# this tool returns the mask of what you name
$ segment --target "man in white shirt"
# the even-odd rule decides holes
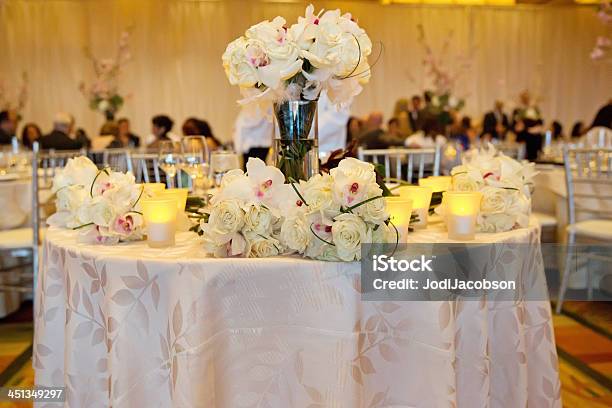
[[[319,154],[323,162],[326,156],[333,151],[339,149],[346,147],[347,131],[347,125],[350,115],[350,107],[338,108],[333,105],[325,93],[322,93],[318,104],[318,118],[319,130],[318,134],[319,140]]]
[[[247,109],[242,109],[235,121],[233,139],[235,152],[243,154],[245,165],[249,157],[257,157],[265,161],[271,146],[274,130],[271,109],[266,116],[257,115]]]

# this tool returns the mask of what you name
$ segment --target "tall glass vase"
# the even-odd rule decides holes
[[[307,180],[319,172],[318,143],[318,120],[317,101],[303,101],[288,101],[274,104],[275,130],[274,144],[275,164],[283,173],[288,181]]]

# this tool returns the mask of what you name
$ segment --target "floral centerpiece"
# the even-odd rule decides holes
[[[311,4],[306,10],[305,16],[298,18],[298,22],[288,27],[285,19],[280,17],[264,21],[249,28],[244,35],[231,42],[222,56],[223,66],[231,85],[238,85],[244,98],[238,103],[256,107],[259,112],[266,112],[271,104],[279,126],[280,136],[275,138],[275,150],[277,157],[277,165],[286,177],[296,180],[306,180],[318,172],[318,160],[316,128],[317,101],[323,90],[335,105],[348,105],[362,89],[361,85],[369,80],[370,68],[367,58],[372,52],[372,44],[367,34],[355,21],[350,14],[341,14],[340,10],[321,11],[315,15],[314,8]]]
[[[49,225],[64,228],[68,228],[79,231],[79,240],[86,243],[115,244],[121,241],[139,240],[143,238],[143,219],[138,205],[144,191],[144,187],[137,185],[132,174],[116,172],[106,169],[99,170],[87,157],[80,157],[70,159],[65,167],[57,172],[53,180],[52,192],[56,194],[56,212],[47,221]]]
[[[91,61],[93,65],[95,77],[93,82],[88,86],[82,81],[79,86],[80,90],[87,99],[92,110],[100,112],[104,114],[107,120],[114,120],[116,113],[120,110],[124,103],[125,97],[120,94],[118,84],[119,75],[123,67],[131,58],[128,41],[129,41],[130,31],[126,30],[121,33],[119,41],[116,57],[100,59],[93,56],[89,50],[86,50],[86,55]]]
[[[250,158],[246,166],[247,172],[238,169],[227,173],[223,178],[220,189],[213,198],[200,223],[200,233],[204,239],[206,252],[215,256],[267,257],[281,254],[294,253],[321,260],[353,261],[361,259],[361,243],[395,243],[398,238],[397,231],[389,220],[383,195],[383,190],[379,187],[373,165],[351,158],[344,159],[328,174],[318,174],[305,181],[285,185],[285,178],[277,167],[267,166],[259,159]]]
[[[17,87],[16,94],[12,94],[8,91],[4,81],[0,81],[0,110],[10,110],[14,111],[19,115],[25,106],[27,101],[28,93],[28,77],[26,72],[24,71],[21,77],[21,83]]]
[[[455,167],[451,170],[453,191],[480,191],[483,196],[477,223],[478,230],[482,232],[500,232],[528,226],[531,209],[530,189],[533,184],[532,179],[535,174],[534,163],[520,162],[498,152],[491,144],[480,150],[474,149],[468,152],[463,159],[463,164]]]
[[[445,66],[443,58],[451,54],[449,50],[452,37],[452,33],[449,33],[444,42],[439,57],[434,51],[433,47],[428,43],[423,25],[417,25],[418,34],[417,38],[423,49],[424,55],[422,62],[425,75],[429,78],[431,89],[425,91],[425,94],[427,103],[426,108],[430,115],[435,116],[442,126],[450,124],[451,120],[450,112],[454,111],[459,112],[465,105],[465,100],[453,94],[458,79],[464,71],[468,69],[471,64],[469,56],[458,55],[453,65],[457,69],[453,71]]]

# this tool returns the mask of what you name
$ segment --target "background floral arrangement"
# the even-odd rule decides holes
[[[67,165],[54,176],[52,190],[56,195],[56,212],[48,220],[48,225],[64,228],[69,228],[80,231],[79,240],[86,243],[115,244],[121,241],[139,240],[143,238],[143,217],[138,204],[144,193],[144,187],[137,185],[132,174],[116,172],[106,169],[98,170],[95,164],[84,156],[68,160]]]
[[[437,116],[442,124],[446,124],[450,123],[449,111],[460,111],[465,105],[465,100],[453,94],[458,80],[464,71],[466,71],[471,65],[471,51],[466,55],[458,55],[455,62],[451,64],[457,68],[454,72],[445,66],[443,58],[450,55],[450,44],[453,37],[452,32],[448,34],[443,44],[439,55],[436,55],[432,46],[428,43],[424,28],[421,24],[417,25],[418,35],[418,41],[421,45],[425,54],[422,63],[425,74],[431,84],[431,89],[424,91],[430,100],[426,107],[430,114]]]
[[[528,226],[531,209],[530,189],[533,184],[532,179],[536,173],[534,169],[535,164],[526,162],[521,163],[501,153],[498,154],[492,144],[480,150],[473,149],[466,154],[463,160],[463,164],[455,167],[451,170],[453,191],[480,191],[483,195],[477,226],[480,232],[500,232]]]
[[[362,91],[361,85],[370,79],[370,68],[367,59],[372,50],[372,44],[366,32],[355,22],[350,14],[341,14],[340,10],[321,11],[315,15],[313,6],[309,5],[304,16],[298,18],[298,22],[288,27],[284,18],[278,16],[271,21],[266,20],[249,28],[244,35],[231,42],[222,56],[223,65],[227,76],[232,85],[238,85],[244,98],[240,104],[258,103],[267,109],[271,103],[289,100],[316,100],[323,89],[334,104],[341,105],[350,103],[353,97]]]
[[[235,256],[250,257],[265,257],[288,253],[298,253],[307,257],[324,260],[352,261],[361,259],[361,243],[397,243],[397,231],[389,221],[382,189],[379,187],[373,165],[351,158],[344,159],[328,174],[318,174],[306,181],[286,185],[283,174],[275,167],[267,166],[259,159],[250,158],[247,164],[247,173],[237,169],[227,173],[223,178],[220,190],[211,200],[211,204],[200,223],[205,250],[217,257]]]
[[[591,52],[590,56],[592,60],[610,61],[610,51],[612,48],[612,38],[610,34],[610,29],[612,26],[612,3],[608,0],[602,0],[597,15],[602,24],[606,29],[606,34],[598,36],[594,47]]]
[[[86,55],[91,61],[93,65],[95,77],[93,82],[88,87],[84,82],[80,82],[79,89],[88,100],[90,108],[95,111],[103,113],[108,120],[112,120],[123,105],[125,98],[119,93],[118,84],[118,79],[123,66],[132,58],[129,49],[129,43],[130,30],[126,30],[121,33],[118,45],[117,53],[115,58],[97,58],[88,50],[86,50]]]
[[[26,105],[28,96],[28,77],[26,72],[24,71],[21,76],[21,82],[19,85],[13,84],[17,89],[16,94],[11,96],[4,81],[0,81],[0,110],[14,110],[19,114]]]

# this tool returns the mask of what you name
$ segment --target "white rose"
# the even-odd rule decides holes
[[[269,209],[263,206],[250,205],[245,209],[244,222],[244,230],[258,234],[267,235],[271,233],[274,219]]]
[[[258,83],[257,66],[268,64],[269,62],[263,52],[263,48],[259,46],[256,42],[250,41],[243,37],[241,37],[229,43],[222,57],[223,66],[231,85],[237,85],[241,87],[253,87]],[[257,55],[258,50],[261,50],[261,55]]]
[[[108,101],[106,100],[101,100],[98,104],[98,110],[101,112],[106,112],[110,107],[110,105]]]
[[[334,203],[332,192],[333,180],[331,176],[327,174],[322,175],[318,174],[309,179],[305,184],[303,188],[303,195],[305,200],[308,205],[308,211],[324,211],[330,209],[339,210],[339,206]]]
[[[311,240],[312,236],[308,222],[303,216],[295,216],[293,217],[288,217],[283,221],[280,232],[280,239],[283,244],[290,249],[299,253],[304,253]]]
[[[278,256],[281,252],[281,246],[280,242],[276,239],[271,237],[263,237],[258,235],[248,234],[246,239],[249,241],[250,249],[248,257],[262,258],[267,257]]]
[[[479,171],[471,166],[461,165],[455,167],[451,170],[452,182],[452,189],[455,191],[477,191],[481,188],[484,183],[481,175]]]
[[[88,192],[83,186],[77,185],[68,186],[56,192],[56,211],[62,211],[75,212],[82,205],[88,194]]]
[[[490,214],[503,213],[507,211],[512,201],[512,196],[515,195],[516,191],[502,188],[486,186],[481,191],[483,195],[480,209],[482,214]]]
[[[390,217],[386,210],[386,204],[384,198],[377,198],[365,204],[360,206],[356,209],[356,213],[362,217],[367,222],[374,224],[378,224],[382,223]],[[378,191],[375,190],[367,195],[367,199],[375,197],[382,197],[382,190],[379,188],[377,188]]]
[[[361,256],[361,244],[365,242],[371,242],[371,231],[369,231],[364,221],[357,215],[348,213],[344,213],[336,217],[332,227],[332,231],[333,243],[335,244],[338,257],[345,261],[349,261],[360,260]]]
[[[229,199],[220,202],[213,206],[207,223],[201,225],[204,234],[219,245],[226,243],[232,238],[232,236],[242,228],[244,224],[244,213],[238,200]]]
[[[89,188],[91,185],[98,172],[97,166],[85,156],[80,156],[78,157],[69,159],[65,167],[54,176],[52,192],[55,192],[69,185],[80,185]]]

